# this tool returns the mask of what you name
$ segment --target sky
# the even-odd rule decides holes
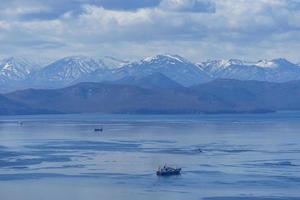
[[[178,54],[194,61],[200,61],[212,59],[226,59],[233,58],[247,60],[269,59],[283,57],[295,62],[300,62],[299,54],[300,50],[300,0],[294,0],[8,0],[0,0],[0,57],[15,56],[25,56],[40,59],[54,59],[72,55],[85,55],[97,57],[106,56],[112,56],[124,59],[135,59],[163,53]]]

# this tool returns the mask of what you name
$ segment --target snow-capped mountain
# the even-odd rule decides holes
[[[130,61],[124,60],[109,56],[102,56],[104,57],[100,57],[100,60],[104,63],[107,68],[112,69],[120,68],[124,66],[125,65],[130,63]]]
[[[158,56],[149,57],[136,62],[134,62],[124,65],[120,68],[107,71],[99,70],[91,76],[87,76],[85,80],[102,81],[112,81],[122,79],[128,77],[145,77],[153,74],[160,73],[182,85],[188,86],[204,82],[211,80],[210,76],[201,68],[189,61],[179,56],[175,55],[156,55]]]
[[[0,60],[0,83],[6,83],[12,81],[21,81],[26,79],[33,71],[38,69],[38,67],[35,63],[28,60],[24,58],[17,58],[11,57],[9,58],[8,58]]]
[[[198,66],[211,75],[214,79],[221,78],[229,79],[248,80],[253,80],[275,82],[283,82],[287,81],[300,79],[300,67],[297,65],[290,62],[285,59],[279,58],[281,59],[267,60],[261,60],[257,62],[249,62],[238,60],[219,60],[203,62],[198,64]]]
[[[65,86],[74,82],[79,79],[85,75],[93,72],[99,69],[108,69],[104,63],[100,60],[84,56],[72,56],[70,57],[66,57],[54,62],[54,63],[50,64],[32,76],[30,81],[33,81],[35,86],[48,87],[52,87]]]
[[[17,89],[34,88],[55,88],[68,86],[80,82],[117,82],[121,80],[143,80],[144,82],[148,80],[155,81],[152,85],[159,84],[158,80],[162,79],[173,81],[184,86],[188,86],[195,85],[215,79],[221,79],[254,80],[274,82],[284,82],[294,80],[300,80],[300,66],[292,63],[285,59],[263,60],[255,62],[251,62],[234,59],[226,60],[215,60],[198,63],[196,64],[178,55],[158,55],[145,58],[141,60],[132,62],[126,61],[112,57],[103,57],[96,59],[84,56],[76,56],[66,57],[56,61],[42,68],[41,66],[34,61],[22,58],[9,58],[0,60],[0,92],[12,91]]]

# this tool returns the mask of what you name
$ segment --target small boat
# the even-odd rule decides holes
[[[181,168],[175,168],[169,167],[165,165],[163,168],[159,167],[157,172],[156,173],[157,176],[169,176],[176,175],[180,175],[181,171]]]
[[[93,132],[103,132],[103,128],[97,128],[93,130],[95,131]]]

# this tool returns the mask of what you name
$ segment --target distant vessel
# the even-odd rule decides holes
[[[93,130],[96,132],[103,132],[103,128],[97,128]]]
[[[163,168],[159,167],[157,173],[156,171],[157,176],[169,176],[176,175],[180,175],[181,171],[181,168],[173,168],[165,165]]]

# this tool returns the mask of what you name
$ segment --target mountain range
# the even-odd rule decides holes
[[[261,60],[257,62],[245,62],[245,61],[230,59],[232,60],[224,60],[210,61],[199,63],[197,65],[209,74],[216,79],[220,79],[221,78],[226,79],[249,80],[253,80],[273,82],[283,82],[300,79],[300,69],[299,65],[292,63],[285,59],[279,58],[281,59],[267,60]]]
[[[219,79],[189,87],[182,86],[162,74],[155,74],[142,78],[105,83],[91,83],[93,82],[79,83],[65,88],[57,89],[26,89],[0,95],[0,114],[34,114],[38,113],[42,114],[49,113],[105,113],[156,114],[187,114],[210,113],[264,113],[282,110],[300,110],[300,81],[293,81],[282,83],[274,83],[259,81],[246,81],[227,79]]]
[[[47,65],[43,66],[27,59],[19,58],[11,58],[0,60],[0,92],[4,93],[22,89],[34,88],[39,89],[54,89],[66,87],[83,82],[112,82],[125,81],[130,82],[131,79],[136,81],[143,78],[152,75],[161,74],[180,85],[186,87],[209,82],[213,80],[220,79],[252,80],[274,82],[285,82],[300,79],[300,68],[298,64],[295,64],[285,59],[263,60],[255,62],[251,62],[233,59],[229,60],[215,60],[196,63],[190,61],[178,55],[169,55],[158,55],[131,62],[111,57],[104,57],[97,59],[84,56],[74,56],[63,58]]]
[[[156,113],[190,114],[199,113],[263,113],[281,110],[300,110],[300,66],[284,59],[264,60],[253,62],[249,62],[238,60],[217,60],[195,63],[177,55],[158,55],[131,62],[111,57],[105,57],[98,59],[82,56],[71,56],[56,61],[45,66],[24,58],[10,58],[0,60],[0,114],[34,114],[57,113]]]

